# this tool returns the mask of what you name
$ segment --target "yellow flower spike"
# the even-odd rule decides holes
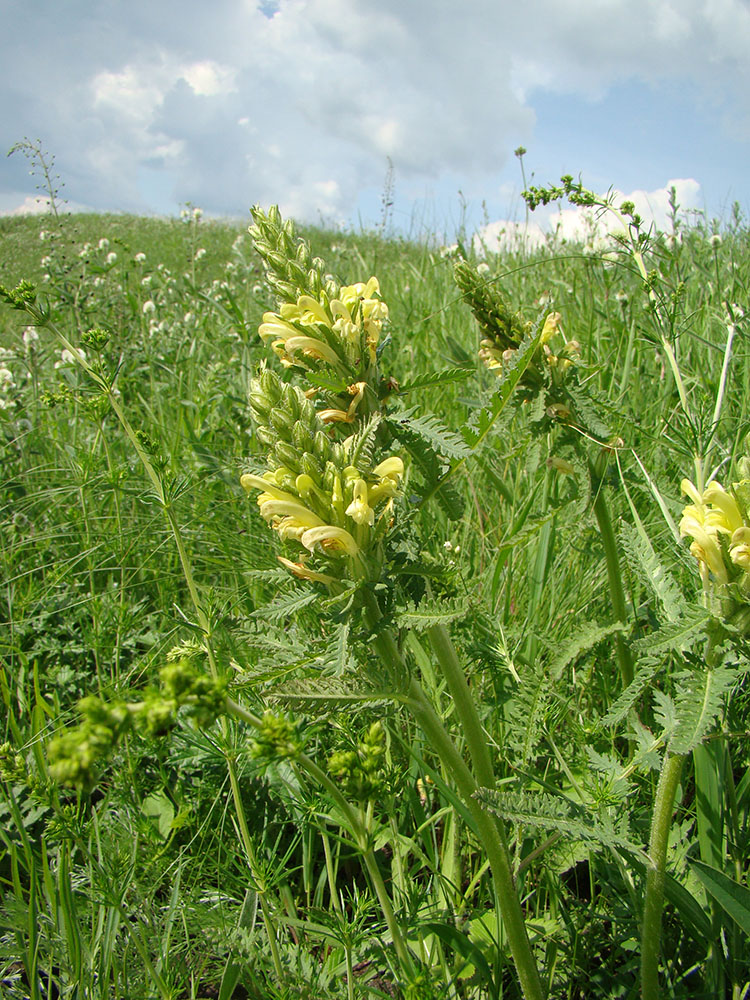
[[[263,321],[258,329],[259,335],[265,344],[270,338],[276,338],[283,343],[289,337],[299,332],[294,327],[285,321],[275,313],[266,313],[263,317]]]
[[[562,317],[560,313],[553,312],[548,315],[543,326],[540,343],[545,346],[550,339],[557,333]]]
[[[703,498],[693,483],[687,479],[682,479],[680,486],[681,492],[687,495],[693,502],[696,507],[700,508],[704,507]]]
[[[745,571],[750,570],[750,544],[745,543],[731,546],[729,552],[732,563]]]
[[[383,461],[373,469],[373,474],[381,478],[389,478],[398,482],[398,479],[403,476],[404,470],[404,464],[402,459],[397,456],[391,456]]]
[[[346,411],[339,409],[325,409],[319,411],[317,415],[319,419],[325,423],[334,423],[338,422],[343,423],[349,423],[353,422],[353,417]]]
[[[680,523],[680,535],[690,535],[694,540],[690,547],[690,551],[700,562],[704,563],[721,584],[725,584],[729,581],[720,548],[715,538],[711,536],[695,518],[684,516]]]
[[[300,540],[304,547],[312,552],[318,544],[326,554],[345,554],[353,557],[359,555],[360,549],[352,535],[343,528],[327,525],[309,528],[300,536]]]
[[[322,583],[329,585],[335,582],[335,578],[329,575],[316,572],[306,567],[303,560],[296,563],[282,556],[277,556],[278,561],[298,578]]]
[[[261,503],[262,496],[258,498],[261,516],[267,520],[276,517],[291,518],[299,525],[305,527],[313,527],[323,525],[325,522],[310,510],[297,501],[293,502],[271,498]]]
[[[244,489],[248,492],[252,489],[258,489],[262,491],[262,494],[278,500],[292,502],[297,502],[298,498],[280,489],[266,478],[262,478],[249,473],[244,473],[240,479],[240,483]]]
[[[300,495],[305,498],[311,493],[315,485],[313,480],[308,474],[301,474],[296,478],[295,487]]]
[[[339,358],[335,351],[327,344],[314,338],[297,334],[287,338],[284,345],[287,353],[292,354],[299,351],[315,359],[325,361],[334,366],[339,363]]]
[[[358,405],[362,400],[367,386],[367,382],[357,382],[347,387],[347,390],[353,397],[347,411],[350,421],[353,421]]]
[[[711,523],[717,531],[731,534],[743,525],[742,517],[737,504],[733,497],[724,490],[719,483],[712,481],[704,491],[703,500],[719,510],[710,512]]]
[[[304,312],[311,314],[315,321],[320,322],[326,326],[330,325],[331,319],[320,302],[309,296],[303,295],[298,299],[297,304],[304,317]]]
[[[368,499],[368,488],[366,482],[361,478],[355,481],[353,497],[352,501],[345,511],[346,515],[352,518],[356,524],[372,526],[374,524],[375,516],[374,510],[369,506]]]

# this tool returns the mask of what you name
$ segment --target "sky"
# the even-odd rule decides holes
[[[527,181],[542,185],[570,173],[598,192],[613,188],[634,200],[664,229],[668,188],[675,186],[682,209],[727,221],[735,202],[750,210],[750,8],[748,0],[394,0],[76,0],[0,0],[3,29],[0,38],[0,144],[6,151],[25,137],[40,140],[62,182],[60,193],[71,209],[173,215],[188,203],[218,217],[247,218],[250,205],[278,203],[285,217],[354,229],[379,227],[414,237],[443,235],[448,242],[463,228],[497,234],[524,220],[521,163],[513,151],[522,146]],[[0,215],[36,209],[38,193],[23,154],[0,159]]]

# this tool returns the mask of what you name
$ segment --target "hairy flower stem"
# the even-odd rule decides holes
[[[503,823],[485,810],[475,796],[480,786],[458,750],[418,681],[412,677],[409,682],[405,702],[437,755],[450,772],[460,796],[471,813],[489,862],[511,953],[526,1000],[544,1000],[545,993],[527,934],[525,922],[512,873]],[[374,645],[386,669],[393,674],[404,676],[405,668],[393,634],[388,630],[382,630],[375,635]],[[373,627],[377,622],[380,615],[374,595],[368,603],[368,616]],[[480,765],[491,770],[489,759]],[[489,787],[495,784],[492,776]],[[459,686],[454,675],[454,683]]]
[[[684,755],[670,754],[666,751],[658,784],[652,819],[649,848],[650,863],[647,872],[641,936],[641,993],[643,1000],[659,1000],[660,993],[658,976],[667,848],[675,797],[684,761]]]
[[[594,465],[590,463],[590,473],[593,497],[593,508],[604,549],[612,608],[617,621],[625,623],[628,619],[627,608],[616,541],[603,484],[600,475]],[[620,669],[623,690],[633,681],[634,668],[631,650],[622,635],[618,633],[615,640],[616,653]]]

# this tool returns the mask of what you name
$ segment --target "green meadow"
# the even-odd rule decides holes
[[[622,205],[620,237],[490,250],[469,233],[449,248],[441,240],[286,226],[273,212],[239,224],[206,219],[189,205],[179,220],[61,214],[0,219],[0,745],[0,995],[11,1000],[389,998],[416,1000],[733,998],[750,996],[750,737],[746,672],[750,663],[750,481],[748,312],[750,229],[739,211],[721,224],[674,211],[670,233],[653,233]],[[571,184],[551,193],[587,202],[587,193]]]

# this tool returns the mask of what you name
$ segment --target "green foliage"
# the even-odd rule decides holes
[[[272,213],[256,213],[256,245],[235,226],[202,220],[188,207],[184,221],[91,216],[1,220],[0,387],[0,560],[2,564],[0,826],[2,992],[26,997],[32,981],[66,996],[232,995],[337,997],[391,995],[520,996],[505,936],[500,941],[481,834],[440,748],[411,713],[416,680],[471,773],[476,748],[425,634],[437,627],[452,635],[497,783],[479,795],[507,831],[511,868],[544,972],[556,993],[636,991],[639,922],[657,774],[671,754],[686,757],[665,875],[663,992],[678,999],[742,988],[749,975],[740,909],[749,853],[745,691],[746,633],[740,576],[719,599],[704,594],[694,557],[674,541],[681,478],[722,466],[742,480],[747,420],[744,305],[750,281],[747,231],[736,219],[714,246],[711,225],[676,222],[677,239],[644,231],[630,208],[616,205],[627,226],[606,253],[570,246],[475,258],[468,238],[456,267],[433,247],[350,233],[296,232]],[[356,421],[326,425],[316,444],[288,437],[282,460],[295,477],[317,470],[303,454],[346,459],[364,471],[392,452],[406,459],[405,476],[387,516],[388,540],[365,586],[298,581],[278,567],[271,533],[237,484],[242,470],[265,470],[269,446],[312,409],[348,409],[355,397],[342,373],[322,363],[299,377],[265,352],[255,331],[278,300],[339,290],[377,273],[391,331],[377,345],[377,375],[355,408]],[[590,505],[601,496],[610,508],[625,609],[614,608],[601,532]],[[475,364],[480,338],[511,352],[499,373]],[[584,186],[570,179],[530,200],[563,196],[598,210]],[[620,640],[633,652],[634,680],[624,687],[616,655]],[[709,854],[715,871],[706,887],[691,857]],[[543,327],[551,309],[562,316],[556,342]],[[135,441],[152,464],[159,488],[145,478]],[[378,890],[378,875],[395,915],[395,936]],[[693,766],[693,754],[708,747],[712,768]],[[97,377],[131,423],[129,435]],[[262,358],[266,373],[246,394]],[[399,928],[408,954],[395,952]],[[72,793],[52,778],[78,782]]]

